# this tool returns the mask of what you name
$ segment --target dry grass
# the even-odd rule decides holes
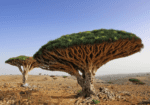
[[[6,91],[2,91],[0,90],[0,105],[74,105],[74,103],[70,103],[67,101],[65,101],[69,103],[63,104],[62,103],[67,95],[65,93],[67,93],[68,90],[64,89],[62,93],[64,93],[61,96],[58,96],[48,95],[48,93],[44,93],[44,90],[42,90],[38,88],[22,87],[20,91],[19,87],[16,91],[17,87],[10,88],[13,90],[6,89],[8,90]],[[49,76],[52,77],[54,80],[57,79],[56,76]],[[3,85],[0,89],[3,88],[7,88],[8,87]],[[21,86],[22,83],[16,84],[19,86]],[[76,93],[81,92],[81,90],[77,90],[79,91],[76,91]],[[67,76],[63,76],[63,78],[67,78]],[[79,86],[78,82],[77,84],[76,83],[77,87]],[[118,87],[117,89],[119,89]],[[139,90],[141,90],[140,88]],[[135,89],[134,90],[135,92]]]
[[[54,97],[54,96],[52,97],[45,94],[39,91],[39,89],[32,89],[28,87],[24,87],[23,87],[22,91],[20,90],[16,91],[18,90],[14,90],[14,87],[13,90],[9,91],[1,91],[0,94],[0,105],[62,105],[64,104],[60,104],[63,100],[63,96],[64,98],[66,94],[64,94],[59,97]],[[50,100],[54,99],[52,98],[57,99],[57,103],[55,103]],[[58,79],[54,77],[56,76],[50,76],[54,78],[52,79]],[[64,93],[68,93],[66,91],[68,90],[64,90]],[[23,90],[26,88],[28,88],[25,91]],[[20,87],[22,84],[23,83],[20,83]],[[70,105],[72,104],[67,103]],[[67,76],[63,77],[66,78],[66,77]],[[6,86],[2,87],[5,88],[5,87]]]
[[[61,105],[59,104],[63,101],[62,99],[58,98],[58,102],[56,103],[51,103],[51,99],[53,98],[43,95],[42,93],[38,93],[40,94],[36,96],[31,96],[26,92],[28,92],[30,91],[26,91],[25,93],[26,94],[22,96],[20,91],[20,93],[18,92],[12,92],[14,93],[10,92],[4,92],[0,94],[1,99],[5,98],[4,99],[6,100],[3,100],[3,101],[0,105]],[[65,96],[65,93],[62,97],[61,95],[61,98],[64,96]]]

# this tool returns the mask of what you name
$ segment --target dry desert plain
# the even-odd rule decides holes
[[[74,105],[77,99],[76,96],[78,92],[83,89],[77,84],[77,81],[75,77],[71,76],[63,77],[65,76],[59,76],[39,75],[29,75],[27,80],[28,86],[26,87],[22,87],[22,75],[0,75],[0,105]],[[130,77],[125,78],[116,80],[107,81],[95,78],[94,83],[95,88],[97,92],[100,92],[100,88],[102,87],[107,88],[109,92],[107,93],[106,91],[101,94],[99,102],[95,105],[150,105],[150,74],[146,74],[148,75],[137,77],[133,77],[139,80],[141,81],[139,82],[145,83],[144,85],[129,81]],[[115,98],[111,100],[108,96],[110,93],[118,94],[122,97],[120,98]],[[90,104],[92,105],[96,104],[94,102]],[[78,104],[81,105],[85,105],[83,104]]]

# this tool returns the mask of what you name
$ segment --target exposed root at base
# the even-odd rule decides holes
[[[82,96],[82,94],[80,94],[78,95],[82,97],[79,97],[78,96],[77,102],[76,100],[75,105],[80,105],[81,102],[83,104],[84,102],[85,105],[89,103],[92,104],[94,104],[93,99],[96,101],[97,99],[99,102],[99,97],[94,95],[89,96],[91,97],[89,97],[84,98],[86,97]]]

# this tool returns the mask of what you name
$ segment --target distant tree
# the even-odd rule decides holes
[[[5,61],[5,63],[12,64],[10,65],[17,66],[18,67],[23,76],[23,84],[25,84],[27,80],[28,76],[28,72],[34,69],[34,68],[38,68],[40,64],[34,59],[32,58],[34,57],[30,57],[22,55],[20,56],[11,58]],[[24,72],[21,67],[21,66],[23,66]]]
[[[78,84],[82,87],[82,92],[78,94],[77,93],[78,98],[82,98],[78,96],[82,96],[85,98],[84,103],[92,101],[92,98],[98,99],[97,94],[94,87],[93,80],[98,69],[111,60],[128,56],[138,52],[143,48],[143,44],[141,43],[141,39],[136,36],[135,34],[126,32],[124,31],[109,29],[111,30],[102,29],[98,29],[100,30],[86,31],[87,32],[74,33],[70,35],[63,35],[62,37],[52,41],[50,41],[39,49],[33,56],[33,58],[37,60],[37,62],[45,65],[39,67],[46,70],[55,71],[61,71],[69,73],[71,75],[75,76],[77,79]],[[79,74],[79,70],[83,74],[81,75]]]

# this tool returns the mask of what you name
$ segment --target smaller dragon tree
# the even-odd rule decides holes
[[[11,58],[5,61],[5,63],[12,64],[10,65],[17,66],[18,67],[23,76],[23,85],[25,85],[28,77],[28,72],[34,69],[35,68],[37,68],[41,65],[37,62],[36,61],[33,57],[30,57],[22,55],[20,56]],[[21,67],[21,66],[23,66],[24,72]]]

